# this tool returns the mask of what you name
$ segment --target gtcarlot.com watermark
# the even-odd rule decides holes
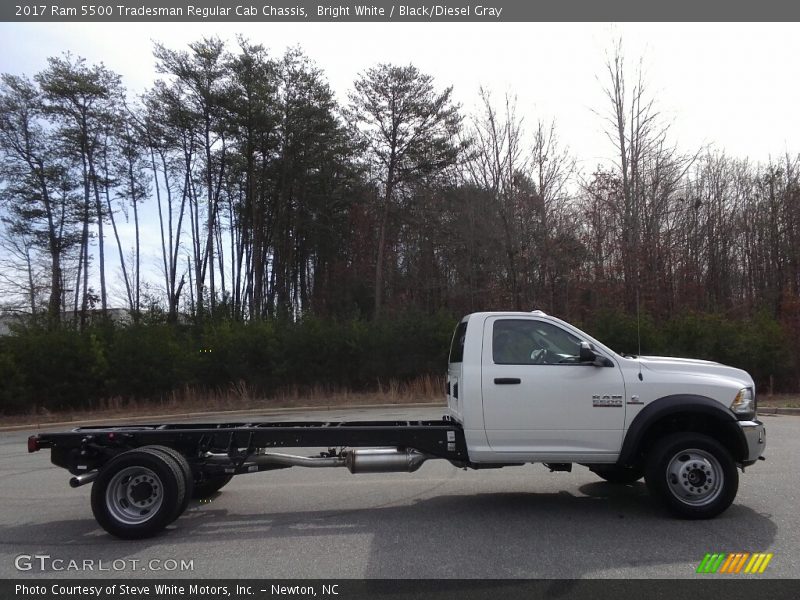
[[[127,558],[110,560],[102,559],[71,559],[52,556],[48,554],[20,554],[15,557],[14,562],[15,568],[19,571],[52,572],[70,571],[81,572],[128,572],[132,571],[177,572],[194,571],[194,560],[178,559],[151,559],[147,560]]]

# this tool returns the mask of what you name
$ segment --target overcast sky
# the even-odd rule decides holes
[[[615,38],[621,36],[630,66],[642,58],[651,92],[657,97],[657,108],[672,121],[672,136],[686,152],[710,143],[732,155],[759,160],[800,152],[800,25],[793,23],[769,24],[626,24],[482,23],[460,24],[434,23],[334,23],[180,24],[137,24],[0,23],[0,72],[33,75],[45,66],[47,57],[67,51],[102,63],[121,74],[128,90],[138,94],[156,78],[151,48],[154,40],[176,49],[204,36],[216,35],[233,41],[238,32],[279,54],[288,46],[298,45],[323,69],[341,102],[358,73],[378,62],[409,63],[434,76],[439,85],[454,85],[454,95],[468,112],[476,106],[479,85],[492,90],[498,101],[507,90],[518,96],[518,111],[528,123],[555,118],[562,139],[579,159],[579,167],[587,174],[613,153],[596,112],[607,109],[601,86],[605,56]],[[152,247],[150,261],[156,263],[156,246]]]
[[[621,35],[630,64],[643,57],[652,92],[657,93],[659,109],[674,120],[674,135],[685,149],[712,142],[732,154],[765,161],[768,156],[798,151],[796,137],[800,131],[800,73],[800,24],[629,24],[479,23],[475,24],[331,23],[189,24],[88,24],[48,23],[0,24],[0,72],[32,74],[43,68],[47,57],[67,51],[101,62],[121,74],[128,89],[137,93],[151,84],[155,76],[152,48],[153,39],[176,49],[209,34],[233,40],[238,32],[279,54],[289,45],[299,45],[324,71],[342,101],[357,73],[378,62],[412,63],[434,76],[441,85],[453,85],[456,96],[468,110],[476,104],[478,86],[486,86],[499,97],[508,90],[518,95],[520,112],[530,121],[555,118],[565,139],[587,168],[610,150],[594,111],[605,108],[600,82],[605,54],[614,38]]]

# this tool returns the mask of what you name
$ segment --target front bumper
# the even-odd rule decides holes
[[[738,424],[743,434],[747,445],[746,454],[746,458],[742,461],[743,465],[748,466],[754,464],[762,455],[766,446],[766,433],[764,424],[756,419],[752,421],[740,421]]]

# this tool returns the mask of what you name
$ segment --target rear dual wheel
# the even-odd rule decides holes
[[[191,472],[185,458],[175,451],[166,447],[150,446],[120,453],[103,467],[94,482],[91,493],[91,504],[93,513],[98,523],[110,534],[125,539],[140,539],[153,536],[179,517],[185,509],[192,494],[192,481]]]
[[[179,466],[186,482],[186,492],[183,500],[173,520],[177,519],[186,509],[190,501],[194,497],[194,477],[190,466],[184,455],[170,447],[158,445],[147,446],[148,449],[159,451],[170,456]]]

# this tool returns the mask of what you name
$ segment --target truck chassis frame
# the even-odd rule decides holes
[[[51,463],[71,472],[70,485],[75,488],[92,482],[92,509],[99,524],[118,537],[137,539],[154,535],[176,519],[186,508],[191,497],[209,497],[236,475],[300,466],[309,467],[346,467],[353,473],[386,472],[413,472],[427,459],[444,459],[459,467],[478,467],[469,461],[463,427],[446,416],[437,421],[249,422],[183,424],[105,425],[77,428],[67,432],[42,433],[28,437],[28,452],[51,449]],[[324,449],[313,455],[288,454],[276,451],[284,448]]]

